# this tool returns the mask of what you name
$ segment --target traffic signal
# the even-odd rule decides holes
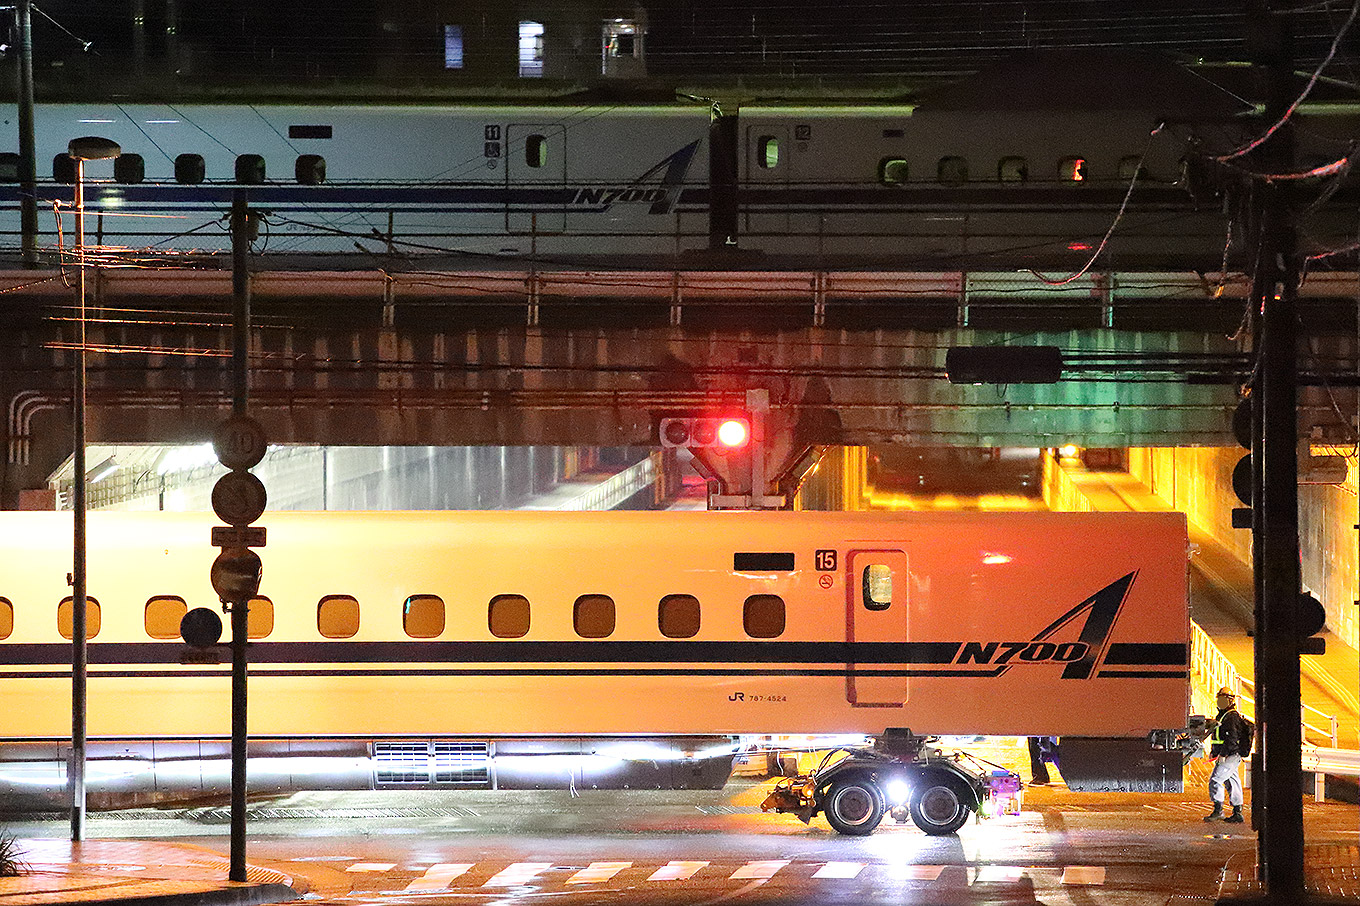
[[[1233,508],[1231,512],[1231,524],[1233,528],[1252,528],[1252,487],[1254,476],[1254,470],[1250,452],[1252,441],[1252,402],[1249,398],[1241,401],[1234,411],[1232,418],[1232,432],[1239,445],[1249,451],[1239,459],[1232,472],[1232,487],[1236,496],[1246,506]]]
[[[684,447],[689,448],[718,448],[722,450],[738,450],[746,447],[751,439],[750,420],[744,416],[724,416],[720,417],[670,417],[661,419],[659,429],[661,445],[666,448]]]
[[[1304,592],[1299,594],[1296,616],[1296,628],[1299,644],[1299,654],[1321,655],[1325,653],[1325,638],[1317,635],[1324,629],[1326,617],[1325,608],[1317,598],[1311,594]]]

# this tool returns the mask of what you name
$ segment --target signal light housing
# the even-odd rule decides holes
[[[661,419],[659,427],[660,442],[663,448],[716,448],[726,450],[737,450],[748,446],[751,434],[749,418],[742,416],[727,416],[723,417],[673,417]]]

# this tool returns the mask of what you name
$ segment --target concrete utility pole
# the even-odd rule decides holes
[[[229,879],[238,882],[247,880],[246,853],[247,733],[247,671],[248,613],[251,595],[243,595],[231,603],[232,644],[231,722],[232,726],[231,757],[232,770],[230,819],[231,830]],[[233,415],[245,417],[248,403],[248,352],[250,333],[251,304],[248,265],[250,241],[246,189],[238,188],[234,193],[231,221],[233,260],[233,347],[232,351]]]

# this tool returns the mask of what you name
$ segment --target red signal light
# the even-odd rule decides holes
[[[730,448],[736,448],[744,446],[750,438],[749,425],[745,419],[729,418],[722,421],[718,428],[718,439],[723,446]]]

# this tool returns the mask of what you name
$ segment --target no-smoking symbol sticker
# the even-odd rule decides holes
[[[830,589],[834,582],[832,575],[823,575],[819,576],[819,585],[824,589]]]

